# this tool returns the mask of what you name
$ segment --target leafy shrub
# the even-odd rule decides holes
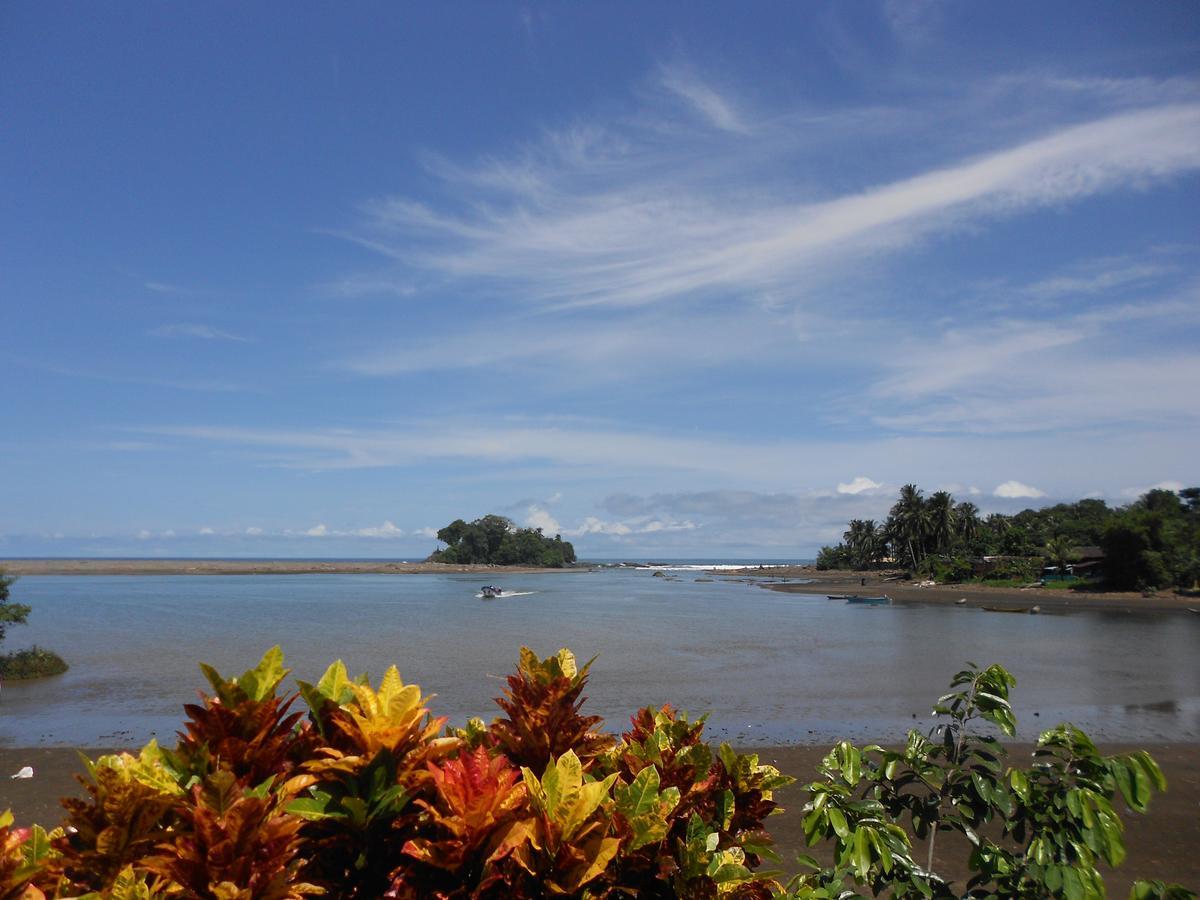
[[[86,798],[65,800],[65,829],[13,829],[11,814],[0,815],[0,898],[292,900],[314,895],[350,898],[671,898],[849,898],[886,892],[895,897],[1104,897],[1097,863],[1118,864],[1125,853],[1115,797],[1139,813],[1166,781],[1146,752],[1104,758],[1083,732],[1064,724],[1042,734],[1030,769],[1007,768],[1000,740],[971,726],[982,722],[1011,737],[1016,725],[1007,697],[1015,679],[1000,666],[964,669],[934,708],[941,721],[927,737],[913,731],[899,752],[841,742],[824,759],[803,812],[806,840],[833,842],[834,861],[781,885],[759,867],[774,855],[763,823],[776,807],[772,792],[793,780],[722,743],[716,750],[703,741],[704,723],[667,707],[639,710],[620,738],[597,731],[599,719],[580,713],[588,672],[567,649],[543,660],[524,647],[495,721],[450,730],[428,710],[426,697],[390,667],[376,689],[336,661],[315,685],[300,682],[298,694],[281,696],[283,654],[275,647],[254,668],[233,679],[202,666],[214,693],[185,708],[188,716],[175,749],[146,748],[86,761]],[[932,871],[933,841],[948,830],[969,840],[971,880],[959,890]],[[1134,898],[1195,898],[1179,886],[1139,881]],[[926,864],[913,859],[911,834],[931,842]],[[302,696],[308,714],[290,710]]]
[[[12,681],[47,677],[65,673],[69,667],[63,659],[52,651],[36,646],[0,656],[0,678]]]
[[[815,561],[815,568],[822,571],[851,568],[849,549],[842,543],[835,546],[821,546]]]
[[[933,561],[931,575],[934,580],[940,583],[959,583],[969,580],[973,577],[973,566],[969,560],[957,557],[951,558],[938,558]]]
[[[1041,557],[1025,557],[1021,558],[1007,558],[997,561],[987,574],[988,581],[1029,583],[1039,580],[1043,566]]]
[[[588,673],[566,649],[544,660],[526,648],[499,704],[503,714],[489,725],[475,719],[464,729],[449,729],[427,709],[427,698],[390,668],[376,689],[336,661],[315,685],[300,682],[298,695],[278,693],[287,671],[276,647],[254,668],[233,679],[201,666],[214,694],[186,707],[187,719],[174,750],[149,744],[137,755],[122,753],[87,762],[85,798],[65,800],[67,828],[54,833],[10,831],[11,817],[0,819],[0,897],[185,897],[290,900],[316,894],[353,898],[662,897],[769,897],[782,886],[755,871],[772,852],[762,821],[775,809],[772,791],[793,780],[723,744],[716,753],[702,740],[703,724],[667,708],[641,710],[621,738],[599,732],[599,718],[580,713]],[[299,697],[308,713],[290,711]]]
[[[1124,857],[1123,827],[1112,801],[1118,794],[1132,811],[1145,812],[1153,790],[1165,790],[1166,782],[1152,758],[1144,751],[1104,758],[1085,733],[1066,723],[1040,734],[1031,768],[1005,767],[1006,751],[998,738],[969,727],[982,721],[1012,737],[1017,724],[1007,697],[1016,679],[997,664],[981,670],[973,665],[955,675],[951,692],[940,698],[934,710],[940,721],[927,737],[913,730],[901,752],[840,742],[821,763],[821,781],[810,784],[804,827],[807,842],[833,841],[835,865],[825,868],[805,857],[810,873],[798,876],[788,886],[789,899],[859,896],[857,886],[896,897],[1032,897],[1104,898],[1104,884],[1096,864],[1118,865]],[[970,843],[969,880],[962,891],[932,870],[937,835],[955,831]],[[1135,897],[1194,897],[1177,886],[1138,881]],[[912,836],[928,840],[928,855],[923,865],[912,857]],[[991,822],[998,826],[999,839],[994,841],[981,830]]]

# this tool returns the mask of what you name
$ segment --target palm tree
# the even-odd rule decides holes
[[[926,505],[929,521],[929,535],[932,539],[934,553],[942,554],[948,550],[952,542],[955,532],[955,508],[952,495],[945,491],[938,491],[931,495]]]
[[[1060,534],[1046,543],[1044,550],[1048,564],[1057,568],[1060,577],[1065,576],[1068,567],[1079,558],[1072,543],[1068,537]]]
[[[851,555],[852,564],[858,569],[863,569],[875,562],[879,555],[878,537],[876,523],[872,520],[855,520],[849,522],[848,529],[843,535],[843,539]]]
[[[957,504],[956,515],[958,536],[967,547],[973,544],[979,536],[980,522],[978,515],[978,506],[968,501]]]
[[[916,570],[924,553],[924,544],[929,532],[930,516],[921,492],[914,484],[907,484],[902,487],[897,503],[892,507],[889,518],[889,530],[895,542],[907,549],[912,568]]]

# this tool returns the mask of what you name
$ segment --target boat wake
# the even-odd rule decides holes
[[[487,597],[481,592],[477,593],[475,596],[482,599],[500,599],[528,595],[538,593],[534,591],[501,591],[493,597]]]

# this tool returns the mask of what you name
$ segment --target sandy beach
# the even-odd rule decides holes
[[[1193,744],[1157,744],[1140,747],[1150,751],[1168,778],[1168,792],[1154,797],[1148,815],[1124,814],[1128,859],[1116,872],[1104,873],[1111,897],[1126,896],[1131,882],[1140,877],[1176,881],[1194,889],[1200,885],[1200,856],[1194,849],[1200,838],[1200,746]],[[11,808],[19,825],[37,823],[50,826],[62,821],[59,797],[84,793],[74,775],[84,771],[77,751],[60,748],[12,749],[0,749],[0,809]],[[769,825],[788,872],[797,871],[792,861],[796,852],[808,852],[827,862],[828,851],[803,847],[801,808],[804,800],[803,784],[816,779],[816,767],[829,748],[825,746],[794,745],[752,749],[764,761],[797,778],[797,783],[779,792],[778,798],[785,811],[769,818]],[[939,870],[963,878],[966,850],[943,835],[935,855]],[[1027,745],[1010,745],[1010,763],[1024,759],[1031,748]],[[30,780],[12,780],[10,776],[24,766],[32,766],[36,775]],[[1111,753],[1140,749],[1131,745],[1101,745],[1102,752]],[[105,751],[85,750],[91,758]]]
[[[423,562],[279,559],[269,560],[243,559],[172,559],[147,560],[95,559],[57,559],[20,559],[0,560],[0,566],[9,576],[74,575],[153,575],[162,576],[185,575],[290,575],[313,574],[514,574],[588,572],[588,567],[560,568],[484,565],[463,565]]]
[[[1148,597],[1136,592],[1102,592],[1034,587],[1017,589],[976,584],[940,584],[919,586],[910,581],[897,581],[886,573],[818,570],[808,566],[719,570],[712,575],[755,580],[770,590],[824,597],[830,594],[862,594],[875,596],[885,594],[898,603],[957,605],[959,600],[965,598],[968,606],[988,606],[1006,609],[1026,609],[1038,606],[1042,612],[1105,611],[1122,613],[1186,611],[1200,608],[1200,596],[1190,596],[1164,591]]]

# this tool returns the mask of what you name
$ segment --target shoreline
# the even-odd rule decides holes
[[[787,593],[807,594],[823,598],[829,594],[847,594],[888,595],[897,605],[944,605],[977,608],[984,606],[1015,610],[1039,606],[1042,613],[1063,613],[1075,611],[1101,611],[1125,613],[1153,613],[1176,612],[1186,613],[1190,609],[1200,609],[1200,597],[1163,592],[1147,597],[1137,592],[1105,592],[1062,589],[997,587],[972,583],[918,586],[911,582],[890,580],[877,571],[859,572],[818,570],[808,566],[755,569],[712,571],[711,575],[755,580],[766,589]],[[806,579],[802,584],[788,579]],[[958,600],[966,598],[967,602],[959,605]]]
[[[557,568],[479,564],[451,564],[426,562],[282,559],[277,560],[237,559],[109,559],[18,559],[0,560],[0,566],[9,576],[84,575],[298,575],[321,574],[380,574],[399,575],[424,574],[525,574],[587,572],[592,568],[585,566]]]
[[[1101,753],[1110,754],[1147,749],[1159,764],[1168,780],[1167,792],[1153,796],[1148,814],[1126,813],[1118,798],[1117,805],[1124,823],[1128,857],[1116,871],[1102,870],[1111,897],[1125,896],[1136,878],[1155,878],[1180,883],[1193,889],[1200,885],[1200,855],[1193,852],[1200,835],[1200,743],[1172,744],[1157,743],[1137,744],[1124,743],[1100,744]],[[83,786],[73,777],[85,771],[79,753],[91,758],[114,749],[20,748],[0,747],[0,810],[11,808],[20,827],[38,823],[49,829],[64,818],[58,797],[84,795]],[[807,852],[829,864],[829,846],[804,847],[802,806],[804,801],[804,784],[817,779],[816,768],[832,743],[742,747],[742,752],[757,753],[761,763],[772,765],[798,781],[776,793],[783,812],[768,818],[767,824],[782,858],[780,868],[792,875],[798,870],[793,861],[796,853]],[[967,849],[944,836],[938,843],[934,858],[940,871],[962,882]],[[1032,745],[1025,743],[1008,744],[1010,765],[1026,765]],[[8,777],[26,765],[34,767],[34,779],[12,780]],[[919,841],[914,846],[914,858],[925,859]]]

